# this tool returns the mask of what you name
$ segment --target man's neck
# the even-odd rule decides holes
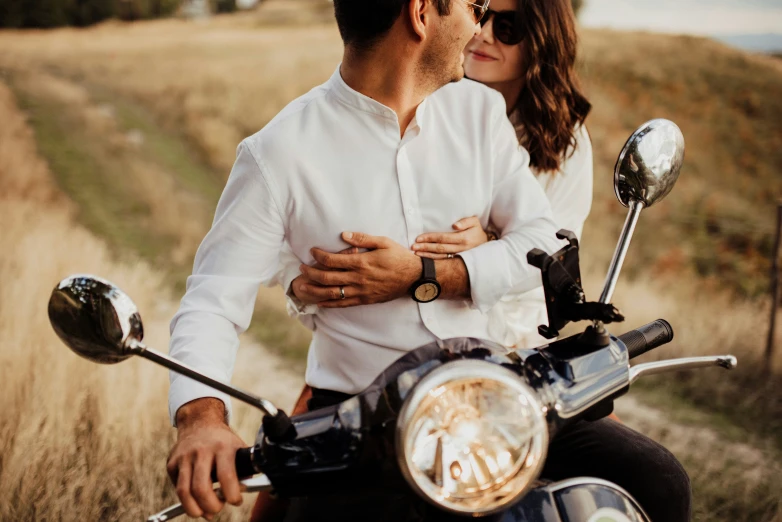
[[[356,91],[375,100],[392,109],[397,115],[400,128],[400,136],[402,136],[415,115],[416,109],[421,103],[434,89],[426,87],[426,79],[421,77],[415,62],[397,52],[385,54],[382,50],[357,53],[346,49],[340,71],[346,84]]]
[[[503,82],[491,83],[487,82],[486,85],[499,92],[503,95],[506,103],[506,112],[509,116],[513,111],[518,101],[524,82],[523,77],[518,79]]]

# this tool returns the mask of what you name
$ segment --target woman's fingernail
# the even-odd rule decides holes
[[[353,233],[351,232],[345,232],[344,234],[344,238],[347,239],[352,239],[353,235]]]
[[[414,244],[412,247],[413,250],[420,250],[421,246],[422,245]]]

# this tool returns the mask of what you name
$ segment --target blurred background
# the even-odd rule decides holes
[[[240,140],[261,128],[287,103],[327,79],[340,61],[342,48],[329,1],[317,0],[0,0],[0,275],[0,521],[139,520],[176,500],[165,474],[165,460],[174,437],[167,415],[167,371],[142,361],[130,361],[119,367],[99,367],[77,358],[58,341],[47,322],[46,305],[52,286],[70,273],[91,272],[114,281],[139,304],[150,346],[166,351],[169,327],[196,249],[208,226]],[[712,370],[646,379],[616,405],[622,421],[662,442],[680,458],[692,478],[697,521],[782,521],[782,335],[768,340],[772,298],[770,287],[778,202],[782,192],[782,11],[778,0],[577,0],[581,25],[580,71],[594,109],[587,121],[595,149],[595,202],[581,242],[587,295],[596,299],[626,212],[613,195],[612,167],[625,140],[635,128],[651,118],[669,118],[681,126],[687,142],[686,162],[677,187],[666,200],[643,214],[614,301],[628,315],[627,329],[661,317],[671,320],[677,332],[674,343],[654,353],[654,357],[732,353],[740,358],[740,368],[730,373]],[[301,386],[308,332],[286,316],[280,289],[261,290],[253,323],[242,343],[234,382],[290,408]],[[237,404],[236,429],[250,442],[259,423],[260,415]],[[247,496],[242,509],[227,509],[220,520],[245,520],[254,497]]]

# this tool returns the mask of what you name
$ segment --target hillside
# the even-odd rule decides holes
[[[693,270],[715,288],[729,288],[743,295],[756,296],[766,291],[776,203],[782,192],[782,64],[772,58],[747,54],[701,38],[606,32],[586,32],[583,39],[584,77],[595,107],[589,126],[596,146],[598,171],[607,176],[624,137],[643,120],[658,117],[670,118],[682,128],[688,148],[680,181],[671,197],[644,217],[633,249],[653,274],[681,274],[681,270]],[[604,215],[599,205],[588,226],[591,231],[619,221],[610,216],[617,208]],[[601,199],[613,199],[610,182],[596,183]]]

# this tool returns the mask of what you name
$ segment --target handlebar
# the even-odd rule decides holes
[[[252,476],[259,472],[256,469],[254,462],[254,453],[256,449],[255,447],[251,447],[247,448],[242,448],[238,449],[235,458],[235,464],[237,475],[240,479]],[[211,478],[213,482],[218,482],[216,470],[212,469]]]
[[[658,320],[623,334],[618,338],[627,346],[630,360],[672,341],[674,337],[674,333],[670,323],[663,319]]]

